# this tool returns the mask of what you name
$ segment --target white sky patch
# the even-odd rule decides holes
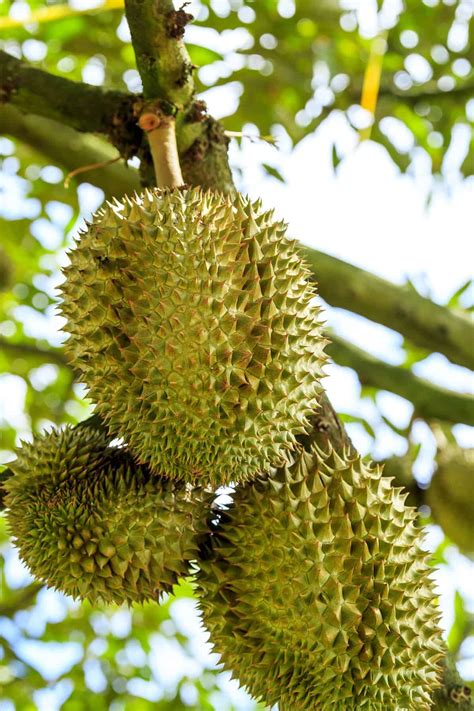
[[[42,642],[34,640],[22,640],[17,643],[16,648],[20,657],[37,669],[46,680],[53,681],[69,671],[83,656],[82,646],[76,642],[67,642],[63,643],[49,642]]]
[[[29,423],[24,411],[24,407],[27,388],[26,382],[21,377],[8,374],[0,374],[0,420],[8,424],[22,432],[28,429]]]
[[[234,81],[222,86],[214,87],[199,94],[199,98],[205,101],[207,105],[209,113],[217,119],[221,119],[234,113],[237,109],[240,96],[243,91],[243,87],[240,82]]]

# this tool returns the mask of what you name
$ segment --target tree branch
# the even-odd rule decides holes
[[[415,104],[421,101],[428,101],[432,99],[453,101],[459,101],[472,97],[474,89],[474,83],[470,78],[466,81],[458,81],[454,87],[448,91],[444,91],[439,89],[437,81],[433,81],[426,83],[421,87],[408,90],[399,90],[393,83],[389,84],[382,84],[379,95],[382,99],[384,98],[401,101],[410,104]]]
[[[60,123],[31,114],[26,116],[13,105],[2,106],[0,113],[0,133],[16,138],[42,154],[55,163],[70,171],[85,165],[104,162],[118,155],[111,145],[94,136],[84,135]],[[137,171],[121,163],[115,163],[106,167],[85,172],[74,177],[77,182],[90,182],[103,190],[107,197],[118,197],[140,189],[140,181]]]
[[[43,587],[42,583],[34,582],[12,593],[12,596],[7,598],[4,602],[0,603],[0,617],[6,617],[11,618],[15,613],[28,608],[35,602],[37,594]]]
[[[413,374],[410,370],[388,364],[380,360],[330,332],[329,337],[332,342],[326,350],[336,363],[354,369],[357,373],[361,383],[392,392],[412,402],[414,406],[416,414],[426,420],[436,419],[454,423],[463,423],[474,426],[474,397],[454,392],[433,384]]]
[[[189,103],[194,92],[194,84],[192,73],[194,69],[182,39],[185,24],[190,18],[183,9],[175,11],[172,0],[125,0],[125,10],[136,58],[136,64],[142,80],[145,99],[160,99],[168,102],[174,107],[181,109]]]
[[[408,287],[396,285],[360,268],[317,250],[305,247],[304,252],[316,276],[320,295],[331,305],[344,308],[399,332],[417,346],[444,354],[452,362],[474,370],[474,322],[465,316],[433,302]]]
[[[46,348],[28,343],[21,343],[10,341],[0,336],[0,351],[15,357],[24,358],[32,358],[43,362],[54,363],[62,367],[71,367],[61,349]]]
[[[142,137],[134,116],[134,104],[140,97],[122,92],[107,90],[87,84],[73,81],[36,68],[0,50],[0,100],[4,103],[12,103],[27,114],[37,114],[61,122],[77,130],[105,134],[119,146],[128,146],[128,156],[134,154],[141,143]]]
[[[434,692],[433,698],[432,711],[468,711],[474,709],[474,699],[473,701],[470,687],[464,683],[456,669],[455,664],[450,655],[448,655],[445,660],[443,667],[442,687]]]

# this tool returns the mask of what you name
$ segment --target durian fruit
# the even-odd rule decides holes
[[[219,484],[249,479],[288,459],[288,454],[296,445],[296,436],[308,429],[308,417],[317,405],[324,344],[308,268],[300,257],[296,243],[285,237],[285,226],[244,196],[234,198],[194,188],[175,190],[157,189],[107,206],[98,212],[70,255],[71,264],[66,270],[62,311],[68,320],[67,352],[89,388],[89,394],[111,431],[124,438],[137,458],[172,478]]]
[[[464,449],[456,446],[448,445],[439,451],[437,457],[437,466],[426,495],[427,502],[432,510],[434,521],[440,525],[445,533],[459,548],[466,555],[474,558],[474,448]]]
[[[52,587],[76,598],[108,603],[139,602],[157,599],[162,592],[169,592],[180,577],[188,575],[207,529],[206,519],[209,496],[204,490],[174,483],[150,472],[147,467],[135,464],[129,453],[120,447],[112,447],[104,434],[88,428],[69,429],[43,435],[19,448],[17,459],[10,466],[13,473],[5,483],[8,524],[21,558],[35,577]]]
[[[236,489],[232,506],[221,512],[209,547],[201,559],[198,585],[204,622],[210,633],[210,640],[223,663],[254,697],[270,706],[278,702],[280,711],[343,711],[365,709],[372,711],[429,710],[431,692],[439,685],[439,660],[442,655],[441,633],[438,627],[439,614],[425,553],[419,546],[421,535],[416,526],[414,510],[404,507],[404,493],[390,486],[390,481],[355,455],[324,453],[315,447],[302,453],[295,463]]]

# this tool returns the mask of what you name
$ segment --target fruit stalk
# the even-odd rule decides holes
[[[160,188],[168,187],[172,188],[182,186],[184,181],[182,175],[177,146],[174,116],[165,116],[157,112],[147,111],[140,116],[139,123],[140,128],[147,134],[153,161],[156,178],[156,185]]]

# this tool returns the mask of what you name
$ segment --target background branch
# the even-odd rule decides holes
[[[355,369],[361,383],[394,393],[410,401],[414,406],[416,415],[428,420],[437,419],[453,423],[463,423],[474,426],[474,397],[457,393],[433,384],[417,376],[409,369],[389,364],[348,342],[331,332],[329,336],[331,342],[326,349],[328,353],[337,364]]]
[[[29,607],[35,602],[37,594],[43,587],[42,583],[33,582],[17,591],[14,596],[9,598],[0,604],[0,617],[12,618],[16,612],[27,609]]]
[[[118,91],[112,91],[88,84],[72,81],[34,67],[0,50],[0,96],[2,101],[11,103],[27,113],[37,114],[66,124],[76,130],[103,133],[110,135],[119,122],[124,131],[123,120],[124,115],[130,119],[133,115],[133,103],[138,97]],[[140,135],[136,128],[135,133]]]
[[[101,163],[117,156],[117,151],[103,140],[94,136],[81,134],[65,125],[33,114],[26,115],[12,105],[6,105],[0,109],[0,132],[18,139],[44,155],[56,164],[66,168],[68,172],[85,165],[96,163]],[[140,189],[140,181],[137,171],[121,163],[116,163],[103,168],[89,171],[74,177],[77,182],[89,182],[102,189],[108,197],[123,195]]]
[[[342,307],[399,332],[417,346],[444,354],[452,362],[474,370],[474,322],[464,315],[437,304],[422,296],[409,287],[396,285],[373,274],[320,251],[306,247],[304,252],[316,276],[320,296],[333,306]]]
[[[12,272],[13,268],[11,262],[7,254],[0,247],[0,292],[5,290],[9,288],[11,283],[12,277]]]
[[[0,337],[0,351],[8,354],[14,357],[25,357],[37,359],[43,362],[54,363],[63,367],[70,367],[70,366],[62,350],[51,348],[47,348],[27,343],[19,343]]]

